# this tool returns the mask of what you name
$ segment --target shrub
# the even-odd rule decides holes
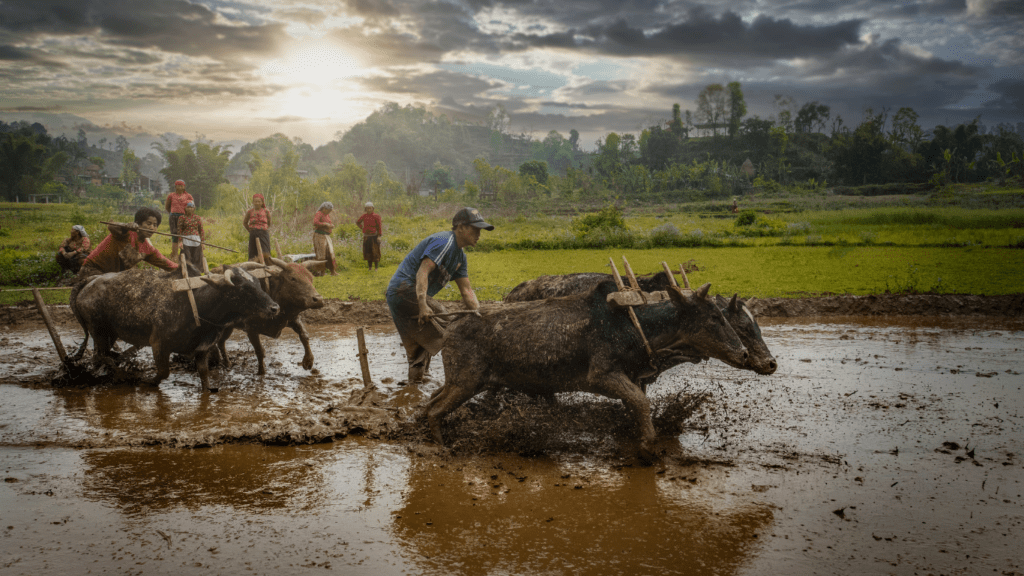
[[[754,224],[757,218],[757,213],[753,210],[743,210],[737,217],[734,224],[738,227],[743,226],[750,226]]]
[[[0,255],[0,275],[3,279],[4,284],[24,286],[38,286],[51,284],[57,282],[61,275],[61,269],[56,262],[53,254],[41,252],[31,256],[18,257],[13,250],[4,250]]]
[[[579,236],[586,236],[595,231],[602,230],[602,231],[619,230],[623,231],[628,230],[623,213],[619,208],[613,205],[609,205],[595,213],[586,214],[573,219],[570,228]]]

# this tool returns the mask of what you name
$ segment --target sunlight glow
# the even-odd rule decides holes
[[[345,107],[350,92],[344,89],[345,80],[365,73],[358,60],[331,42],[324,40],[315,40],[302,43],[282,57],[269,62],[260,68],[260,73],[268,83],[286,86],[285,90],[272,99],[281,116],[324,119],[334,117],[339,109]]]

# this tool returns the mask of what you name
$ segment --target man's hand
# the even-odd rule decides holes
[[[425,324],[430,321],[430,318],[434,315],[431,309],[425,302],[419,303],[419,315],[418,319],[420,324]]]

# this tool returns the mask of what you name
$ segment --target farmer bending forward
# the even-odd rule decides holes
[[[453,279],[459,289],[466,309],[475,310],[480,307],[469,280],[466,255],[463,248],[478,243],[481,229],[493,230],[495,226],[489,225],[475,208],[462,208],[452,219],[452,230],[435,233],[422,241],[403,259],[387,288],[386,299],[393,319],[407,354],[409,383],[421,382],[429,366],[430,357],[441,350],[444,323],[440,318],[432,317],[434,311],[442,312],[443,308],[431,298]]]

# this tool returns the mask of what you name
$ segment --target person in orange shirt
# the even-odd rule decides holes
[[[368,269],[378,269],[380,257],[380,244],[379,240],[382,235],[382,220],[380,215],[374,213],[374,206],[372,202],[366,202],[364,209],[364,214],[357,219],[356,225],[360,227],[363,233],[363,257],[368,263]]]
[[[180,234],[178,227],[178,219],[185,214],[185,206],[190,202],[194,201],[193,197],[186,191],[185,181],[178,179],[175,183],[175,190],[166,197],[165,204],[165,208],[169,213],[170,234]],[[177,257],[181,240],[176,235],[172,240],[172,247],[170,259],[174,261]]]
[[[142,207],[137,210],[134,217],[134,223],[122,225],[108,225],[109,234],[91,253],[82,265],[78,278],[83,279],[96,275],[114,272],[119,272],[133,268],[140,262],[144,261],[158,268],[169,271],[178,269],[178,265],[164,257],[149,240],[153,232],[157,230],[161,221],[161,215],[158,210],[148,207]]]

